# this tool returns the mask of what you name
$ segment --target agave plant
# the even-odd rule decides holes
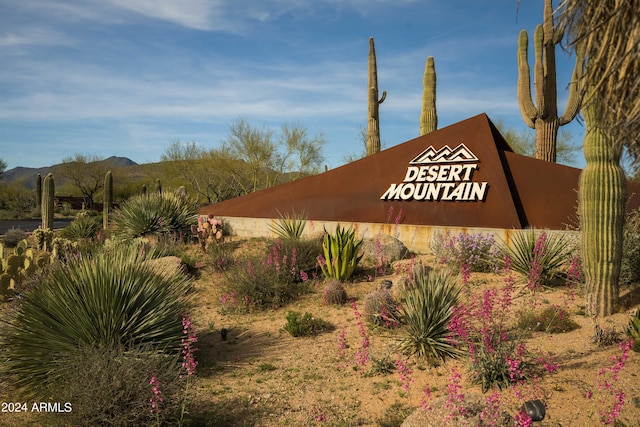
[[[630,319],[628,327],[626,331],[627,335],[633,340],[633,350],[640,353],[640,310],[636,310],[635,316]]]
[[[186,199],[177,195],[173,192],[165,191],[161,193],[140,194],[128,199],[114,214],[113,222],[116,233],[130,238],[148,235],[159,235],[169,233],[184,233],[185,236],[189,234],[191,226],[197,224],[197,218],[193,203]]]
[[[269,229],[280,238],[298,240],[300,239],[305,228],[307,220],[303,211],[302,214],[283,214],[278,211],[279,219],[274,223],[269,225]]]
[[[150,263],[150,252],[121,248],[57,264],[42,278],[42,282],[27,294],[11,320],[3,341],[6,349],[4,369],[15,378],[16,384],[27,392],[42,398],[47,396],[38,395],[42,385],[56,381],[61,374],[54,369],[58,361],[70,356],[82,345],[109,348],[124,346],[128,348],[151,347],[157,351],[179,354],[183,332],[181,320],[189,305],[187,293],[191,285],[190,279],[176,269],[175,265]]]
[[[400,319],[402,326],[397,344],[399,352],[425,359],[431,364],[436,364],[444,361],[446,357],[456,357],[460,355],[460,351],[449,339],[449,332],[448,325],[451,319],[453,307],[458,303],[461,288],[457,286],[454,278],[445,272],[435,272],[425,268],[415,269],[412,275],[414,285],[406,293],[404,305],[400,306]]]
[[[330,234],[325,228],[322,247],[323,249],[324,258],[320,263],[322,271],[325,277],[341,280],[348,280],[352,275],[364,254],[359,254],[363,239],[356,239],[355,232],[351,227],[347,229],[343,228],[338,224],[334,235]]]

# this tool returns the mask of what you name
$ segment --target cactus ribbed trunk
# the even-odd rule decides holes
[[[113,202],[113,181],[112,172],[108,171],[105,176],[104,187],[103,210],[103,229],[107,230],[109,226],[109,216]]]
[[[420,119],[420,136],[437,130],[436,94],[436,75],[434,61],[433,57],[429,56],[427,59],[423,81],[423,92],[422,107]]]
[[[36,209],[41,209],[42,197],[42,178],[40,173],[38,173],[36,177]]]
[[[582,247],[586,286],[586,304],[588,313],[595,317],[609,316],[618,310],[619,294],[618,282],[620,273],[623,237],[623,225],[625,213],[626,185],[624,172],[619,163],[621,155],[621,144],[611,141],[607,134],[594,122],[595,110],[598,106],[594,104],[584,110],[586,129],[584,141],[584,153],[587,163],[580,176],[580,210],[582,234]]]
[[[43,185],[41,209],[42,223],[42,228],[45,229],[53,230],[54,209],[54,205],[55,189],[53,176],[50,172],[43,180]]]
[[[544,23],[537,26],[534,35],[534,54],[535,60],[533,73],[535,94],[535,105],[532,98],[528,57],[528,36],[525,30],[520,31],[518,43],[518,100],[521,114],[526,125],[536,130],[536,158],[552,162],[556,162],[556,141],[559,127],[571,122],[577,115],[580,105],[579,87],[578,82],[583,73],[584,59],[584,51],[580,49],[576,51],[576,61],[569,89],[569,98],[564,114],[558,118],[557,100],[555,46],[562,40],[562,33],[554,29],[552,0],[544,0]]]
[[[383,102],[386,97],[386,91],[383,91],[382,97],[378,100],[378,89],[377,68],[375,50],[373,37],[370,37],[369,42],[368,71],[368,122],[366,148],[366,154],[371,155],[380,151],[381,147],[379,120],[379,105]]]

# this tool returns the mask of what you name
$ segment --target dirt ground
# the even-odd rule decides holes
[[[192,316],[198,332],[197,373],[188,404],[192,426],[363,426],[392,425],[411,411],[447,394],[453,373],[461,373],[461,394],[482,393],[479,387],[469,384],[468,360],[450,360],[438,367],[430,367],[425,362],[409,358],[407,362],[408,372],[403,380],[396,369],[389,373],[376,373],[372,361],[365,369],[357,368],[355,354],[361,338],[352,305],[332,306],[323,304],[320,289],[281,309],[249,314],[224,314],[219,301],[221,275],[203,266],[196,284],[197,304]],[[531,332],[526,342],[529,352],[550,352],[559,368],[553,373],[544,372],[516,387],[488,391],[483,398],[499,392],[501,408],[514,415],[525,400],[541,399],[546,407],[545,420],[532,424],[542,426],[577,426],[600,425],[600,411],[612,411],[615,402],[612,392],[597,389],[600,380],[611,377],[609,371],[599,375],[601,369],[614,366],[614,358],[623,355],[618,345],[598,346],[591,341],[594,330],[592,320],[582,315],[584,299],[579,293],[573,297],[563,288],[544,289],[535,295],[524,294],[515,300],[514,305],[549,304],[564,304],[580,327],[572,332],[554,334]],[[640,426],[640,355],[631,351],[612,388],[624,391],[624,404],[617,419],[627,426]],[[332,329],[314,337],[294,338],[283,330],[288,311],[308,312],[331,323]],[[381,285],[382,280],[400,281],[400,274],[394,273],[368,280],[366,273],[358,275],[356,280],[345,285],[349,297],[362,313],[364,296]],[[395,332],[368,330],[371,355],[377,360],[394,362],[401,358],[393,349]],[[501,274],[472,273],[467,285],[473,293],[489,287],[500,287],[505,279]],[[602,326],[624,331],[630,318],[627,311],[608,318]],[[1,413],[0,425],[29,425],[30,417]],[[338,341],[340,333],[345,337],[348,345],[341,356]],[[228,332],[224,341],[221,331],[224,327]],[[431,398],[426,399],[427,388]]]

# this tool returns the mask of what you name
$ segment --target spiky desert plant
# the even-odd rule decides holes
[[[640,310],[636,310],[635,315],[630,319],[629,324],[626,331],[627,336],[633,339],[633,350],[640,353]]]
[[[100,228],[100,221],[99,217],[90,215],[85,212],[80,212],[70,224],[61,231],[61,236],[67,239],[75,240],[88,239],[95,237]]]
[[[597,118],[597,104],[591,103],[583,111],[586,128],[583,148],[586,161],[586,165],[580,174],[579,189],[579,202],[582,236],[582,253],[585,276],[587,313],[593,316],[609,316],[617,311],[619,298],[619,281],[622,255],[623,237],[623,227],[625,215],[626,185],[625,174],[619,163],[622,152],[622,145],[612,143],[610,136],[600,127]]]
[[[135,195],[122,204],[118,210],[114,213],[113,222],[115,232],[122,236],[131,238],[146,235],[161,235],[171,233],[182,233],[186,236],[190,231],[190,227],[198,222],[194,206],[188,199],[182,198],[170,191],[165,191],[161,194],[153,193]]]
[[[425,268],[415,269],[412,275],[413,285],[406,293],[404,304],[400,308],[400,314],[399,318],[402,325],[397,343],[398,348],[402,353],[426,359],[430,364],[436,364],[444,361],[446,357],[457,357],[461,354],[459,349],[453,344],[449,338],[450,333],[448,327],[452,314],[453,307],[458,303],[461,290],[456,283],[456,278],[443,271],[436,272]]]
[[[363,242],[362,238],[356,240],[355,231],[351,227],[347,229],[337,224],[335,234],[330,234],[325,228],[322,245],[324,257],[320,262],[320,266],[325,277],[338,279],[340,281],[349,279],[355,270],[363,255],[359,252]]]
[[[44,179],[43,183],[42,202],[41,208],[42,218],[42,228],[44,229],[53,230],[54,208],[55,186],[53,176],[50,172]]]
[[[373,37],[369,37],[369,44],[368,67],[368,121],[366,147],[366,154],[371,155],[380,151],[381,147],[379,120],[379,105],[385,101],[387,91],[383,91],[382,95],[379,99],[376,57]]]
[[[324,304],[329,305],[344,305],[347,301],[347,294],[345,289],[342,283],[338,280],[332,279],[325,283],[323,290],[323,300]]]
[[[577,50],[576,61],[570,85],[568,102],[564,114],[558,118],[555,48],[562,39],[563,31],[557,31],[554,27],[552,0],[544,0],[544,23],[535,27],[534,40],[535,62],[533,71],[536,106],[532,99],[530,80],[530,71],[528,61],[528,36],[525,29],[520,32],[518,43],[518,98],[521,114],[526,125],[536,130],[536,158],[552,162],[556,162],[556,142],[559,127],[571,122],[576,116],[580,107],[580,95],[579,80],[583,72],[584,60],[584,53],[582,49]]]
[[[283,214],[278,211],[279,219],[275,222],[269,225],[269,229],[280,238],[299,240],[301,237],[306,225],[307,220],[304,211],[300,214],[293,213],[291,214]]]
[[[15,379],[15,384],[28,394],[44,399],[49,395],[42,395],[43,386],[58,379],[63,372],[56,370],[56,361],[74,354],[80,346],[137,348],[148,346],[157,351],[179,354],[182,345],[183,331],[181,320],[189,305],[188,292],[191,287],[190,279],[171,264],[157,265],[148,261],[153,255],[152,251],[139,251],[137,247],[122,246],[117,249],[54,264],[38,286],[34,287],[24,298],[3,337],[5,352],[4,371]]]
[[[105,175],[104,188],[103,211],[103,229],[107,230],[109,226],[109,217],[111,210],[113,202],[113,181],[112,172],[108,171]]]
[[[434,60],[433,56],[429,56],[426,62],[423,83],[423,90],[422,107],[420,119],[420,136],[437,130],[436,94],[436,76]]]
[[[41,209],[42,197],[42,178],[40,173],[38,173],[36,177],[36,190],[35,188],[36,194],[36,209]]]

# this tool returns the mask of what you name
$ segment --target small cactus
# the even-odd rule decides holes
[[[108,171],[105,176],[104,188],[103,211],[103,229],[107,230],[109,225],[109,216],[113,202],[113,179],[111,171]]]
[[[323,291],[323,300],[324,304],[329,305],[344,305],[347,301],[347,294],[342,283],[337,280],[329,280],[325,285]]]
[[[366,295],[364,305],[364,311],[366,320],[371,324],[375,326],[381,326],[387,328],[394,328],[398,326],[398,314],[397,303],[388,291],[384,289],[379,289],[371,292]]]

